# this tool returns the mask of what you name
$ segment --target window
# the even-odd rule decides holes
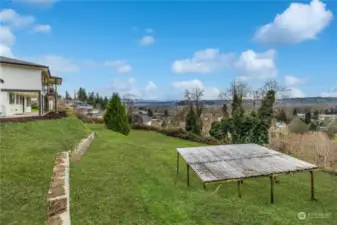
[[[9,104],[15,104],[15,95],[13,93],[9,93]]]
[[[31,106],[31,98],[27,97],[26,100],[26,106],[29,107]]]
[[[16,95],[16,104],[20,104],[20,96],[18,95]]]

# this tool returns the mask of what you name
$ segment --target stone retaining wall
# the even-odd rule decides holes
[[[53,169],[53,173],[51,181],[50,188],[48,194],[48,219],[45,225],[70,225],[70,203],[69,174],[69,152],[61,152],[56,155],[55,164]]]
[[[87,138],[81,140],[81,141],[76,147],[72,155],[72,158],[75,160],[79,160],[84,154],[87,150],[90,144],[94,139],[95,137],[95,133],[93,132],[91,132]]]

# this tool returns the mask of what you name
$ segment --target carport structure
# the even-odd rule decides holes
[[[234,144],[232,145],[222,145],[197,147],[181,148],[177,148],[177,176],[179,172],[179,154],[183,157],[186,162],[187,168],[187,184],[189,187],[189,168],[191,167],[201,180],[205,189],[207,183],[226,181],[236,181],[238,184],[238,189],[239,197],[241,197],[241,183],[247,178],[270,176],[271,200],[272,204],[274,201],[274,175],[284,174],[293,172],[306,171],[310,171],[311,189],[311,199],[314,200],[314,176],[313,172],[317,169],[317,166],[259,145],[255,144]]]

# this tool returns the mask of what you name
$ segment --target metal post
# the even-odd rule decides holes
[[[271,191],[271,203],[274,203],[274,183],[273,180],[274,182],[273,176],[272,174],[270,177]]]
[[[179,173],[179,152],[177,152],[177,176]]]
[[[313,171],[310,171],[311,179],[311,200],[315,200],[314,193],[314,176]]]
[[[189,186],[189,165],[187,164],[186,163],[187,167],[187,186]]]
[[[243,180],[239,180],[238,182],[237,180],[238,188],[238,193],[240,199],[241,197],[241,181]]]

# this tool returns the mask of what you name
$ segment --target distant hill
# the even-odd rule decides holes
[[[306,98],[290,98],[276,101],[276,105],[302,105],[321,104],[328,104],[337,105],[337,97],[308,97]],[[156,106],[154,105],[163,106],[172,106],[182,101],[176,101],[172,100],[168,101],[143,100],[136,100],[136,105],[139,106]],[[206,105],[221,105],[225,103],[226,103],[230,102],[226,100],[203,100],[202,103]],[[244,101],[246,102],[244,103],[253,103],[253,100],[249,99]]]

